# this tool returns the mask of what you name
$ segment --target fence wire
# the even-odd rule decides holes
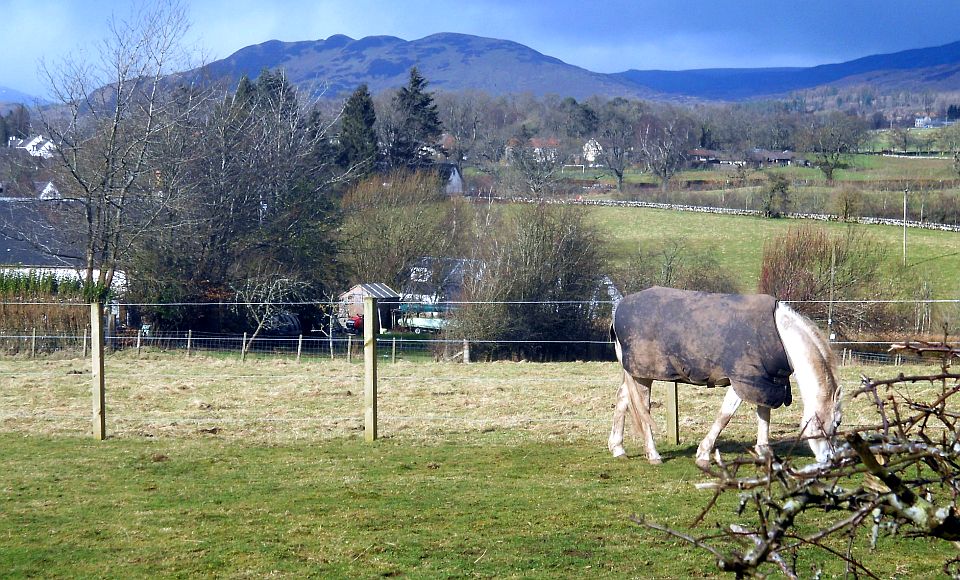
[[[108,431],[115,436],[146,437],[182,436],[293,439],[357,436],[362,430],[362,337],[322,328],[301,328],[297,335],[279,336],[213,332],[129,323],[124,318],[124,307],[180,307],[193,311],[183,318],[188,322],[211,319],[210,313],[253,303],[213,303],[207,304],[113,305],[114,324],[104,341],[107,354]],[[511,339],[506,340],[449,338],[444,334],[390,331],[377,340],[380,384],[380,430],[396,437],[437,438],[466,435],[497,436],[505,432],[522,437],[592,440],[603,446],[619,375],[609,340]],[[16,313],[18,324],[0,326],[0,430],[79,434],[89,431],[90,391],[88,305],[30,303],[31,310],[23,310],[24,303],[0,303],[0,313]],[[507,355],[504,360],[465,365],[465,351],[472,346],[573,345],[594,348],[594,362],[574,361],[560,365],[535,365]],[[917,337],[904,332],[891,340],[836,340],[832,343],[842,365],[858,372],[846,378],[848,391],[855,386],[863,365],[920,364],[918,357],[888,354],[889,341]],[[680,426],[688,443],[705,432],[722,399],[722,389],[684,389]],[[960,300],[893,300],[868,302],[944,310],[928,313],[929,321],[950,319]],[[757,427],[751,412],[740,411],[727,432],[748,443]],[[779,439],[796,432],[800,404],[775,416]],[[272,304],[276,307],[335,306],[327,301]],[[866,425],[867,417],[853,409],[844,425]],[[653,412],[662,434],[665,410],[656,402]],[[562,303],[514,302],[519,306],[539,307]],[[597,306],[596,301],[575,304]]]

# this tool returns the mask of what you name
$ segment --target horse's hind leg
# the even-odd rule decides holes
[[[696,456],[696,461],[697,465],[705,468],[710,465],[710,456],[714,448],[717,439],[719,435],[726,426],[742,401],[731,385],[726,392],[719,414],[708,433],[699,445]]]
[[[648,461],[652,464],[661,464],[662,460],[655,447],[653,431],[653,422],[650,412],[650,398],[652,379],[636,379],[628,373],[624,373],[624,381],[623,385],[626,389],[634,422],[644,440]]]
[[[771,408],[763,405],[758,405],[756,411],[758,422],[757,443],[755,449],[757,453],[760,457],[766,457],[771,454],[771,450],[769,446],[769,432],[771,412]]]
[[[608,447],[614,457],[621,457],[627,455],[623,446],[625,415],[629,407],[629,396],[625,382],[619,387],[617,394],[617,399],[613,419],[613,424],[610,435],[608,439]]]

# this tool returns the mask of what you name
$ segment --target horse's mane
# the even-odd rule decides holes
[[[799,313],[783,302],[779,302],[778,306],[787,316],[789,320],[812,344],[820,355],[819,357],[813,357],[817,373],[827,388],[825,390],[832,398],[834,414],[833,418],[834,424],[838,424],[842,414],[842,390],[835,372],[837,365],[835,355],[827,340],[816,325],[807,317]]]

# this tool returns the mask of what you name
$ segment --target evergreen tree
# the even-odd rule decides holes
[[[398,123],[389,145],[388,154],[392,165],[396,168],[421,166],[430,163],[429,159],[423,155],[423,148],[435,146],[441,134],[442,126],[432,94],[426,92],[427,81],[414,66],[410,71],[410,77],[407,85],[399,89],[393,100],[394,106],[398,115]]]
[[[256,90],[256,88],[247,75],[243,74],[238,83],[234,98],[237,103],[246,104],[250,102],[253,98]]]
[[[346,102],[342,115],[337,162],[344,169],[360,176],[368,175],[376,162],[378,150],[378,140],[374,127],[376,120],[376,115],[373,101],[366,84],[361,84]]]

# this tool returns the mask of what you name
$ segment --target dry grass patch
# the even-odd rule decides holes
[[[110,437],[220,437],[282,442],[356,436],[362,431],[362,366],[341,361],[312,361],[300,363],[287,359],[260,359],[242,364],[234,359],[154,354],[117,353],[107,357],[107,424]],[[555,363],[504,362],[473,364],[397,362],[380,364],[379,403],[380,432],[383,437],[435,442],[482,433],[487,437],[565,442],[591,441],[605,446],[619,374],[617,363],[597,362]],[[78,434],[90,427],[90,371],[85,360],[0,360],[0,376],[6,386],[0,394],[0,431],[48,434]],[[680,422],[683,446],[695,445],[707,430],[721,403],[723,390],[680,386]],[[840,370],[844,393],[844,426],[862,426],[876,422],[871,404],[863,397],[852,399],[861,374],[878,377],[929,372],[933,367],[846,366]],[[753,410],[745,405],[732,421],[720,442],[737,442],[737,448],[750,447],[756,428]],[[803,407],[796,392],[794,405],[774,411],[772,433],[774,440],[791,439],[796,433]],[[655,383],[653,413],[659,436],[665,432],[664,384]],[[937,386],[920,384],[905,387],[913,397]],[[632,455],[642,451],[631,431],[627,442]]]

